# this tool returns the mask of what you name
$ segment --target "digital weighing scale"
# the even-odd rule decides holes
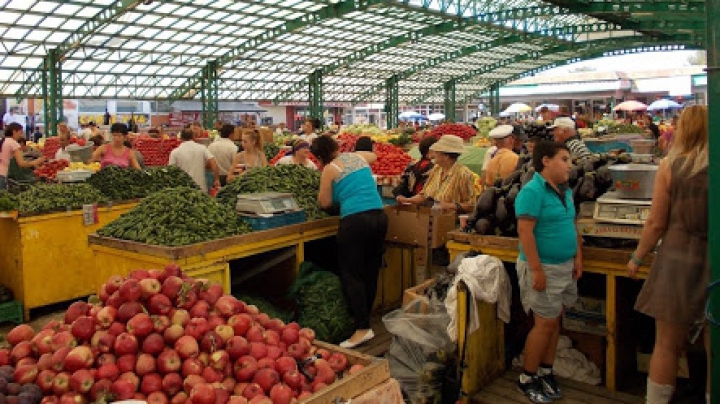
[[[611,191],[606,193],[598,198],[595,204],[595,211],[593,217],[596,221],[610,223],[642,226],[648,218],[652,201],[650,199],[646,200],[640,199],[622,199],[617,197],[616,193]]]
[[[263,193],[242,194],[238,195],[236,209],[238,212],[259,215],[272,215],[293,212],[300,210],[299,206],[290,193],[270,192],[261,192]]]

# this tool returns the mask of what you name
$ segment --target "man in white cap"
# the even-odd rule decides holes
[[[511,125],[499,125],[490,131],[489,135],[495,142],[498,149],[494,156],[490,161],[484,174],[484,185],[491,186],[498,179],[503,179],[510,175],[515,170],[518,160],[518,156],[513,150],[516,138],[513,132],[515,128]]]
[[[559,117],[555,119],[554,124],[550,127],[553,131],[553,136],[555,141],[566,145],[570,151],[572,157],[577,157],[584,158],[589,157],[593,154],[587,147],[582,140],[577,137],[575,126],[575,122],[569,117]]]

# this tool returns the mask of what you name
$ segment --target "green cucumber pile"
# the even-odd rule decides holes
[[[268,161],[272,160],[279,152],[280,150],[280,146],[276,144],[272,143],[267,143],[267,142],[263,144],[263,150],[267,160]]]
[[[186,172],[175,166],[165,166],[153,167],[142,170],[125,169],[112,166],[108,166],[93,174],[86,182],[97,189],[110,200],[115,201],[131,200],[145,197],[152,193],[166,188],[179,187],[197,188],[196,184]]]
[[[320,209],[317,199],[320,183],[320,172],[298,165],[280,165],[253,169],[235,179],[220,190],[216,197],[218,201],[234,210],[237,203],[237,195],[262,192],[280,192],[291,193],[300,207],[305,210],[307,220],[313,220],[325,217],[328,215]]]
[[[241,219],[232,208],[217,202],[206,193],[199,190],[185,187],[163,189],[150,195],[141,201],[137,206],[97,231],[100,236],[109,237],[149,244],[167,246],[179,246],[200,243],[247,233],[251,231],[249,224]]]
[[[107,198],[96,189],[88,184],[39,184],[31,187],[17,196],[18,204],[18,209],[21,213],[28,214],[37,214],[79,209],[86,204],[102,203],[107,201]]]
[[[5,211],[10,211],[17,210],[18,206],[18,200],[16,195],[12,194],[7,191],[0,191],[0,212]]]

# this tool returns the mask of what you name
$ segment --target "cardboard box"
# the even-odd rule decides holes
[[[427,312],[429,307],[429,299],[425,297],[424,292],[434,285],[437,281],[434,279],[429,279],[418,285],[405,290],[403,296],[402,306],[405,312],[422,314]]]
[[[651,354],[641,353],[637,353],[637,368],[638,372],[644,373],[648,373]],[[677,377],[685,378],[689,378],[689,368],[686,354],[679,358],[678,365]]]
[[[385,207],[385,211],[389,218],[388,229],[386,236],[386,241],[419,246],[428,246],[432,248],[437,248],[443,246],[449,239],[447,233],[456,228],[456,216],[455,212],[449,212],[437,211],[427,207],[420,207],[412,205],[397,205]]]

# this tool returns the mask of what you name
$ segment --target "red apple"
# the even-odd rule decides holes
[[[203,377],[206,382],[211,383],[221,382],[224,378],[224,374],[217,370],[211,367],[205,367],[201,376]]]
[[[295,369],[291,369],[285,373],[282,377],[285,384],[286,384],[291,388],[295,390],[299,390],[301,386],[302,382],[302,375]]]
[[[226,325],[226,320],[222,315],[215,313],[211,312],[209,315],[208,320],[208,325],[209,329],[214,330],[219,326],[222,325]]]
[[[281,337],[281,341],[285,343],[285,344],[289,346],[299,341],[299,331],[294,328],[289,327],[285,327],[282,331]]]
[[[128,322],[127,326],[128,332],[134,335],[138,338],[143,338],[150,334],[150,333],[154,331],[154,325],[152,320],[148,314],[143,313],[139,313],[132,317]]]
[[[109,328],[115,320],[117,313],[117,309],[111,306],[105,306],[100,310],[96,316],[98,324],[103,328]]]
[[[120,287],[119,292],[122,299],[126,302],[133,302],[138,300],[142,295],[142,290],[139,283],[137,279],[130,278],[125,281]]]
[[[203,377],[199,375],[188,375],[183,381],[183,388],[185,392],[189,394],[196,385],[201,384],[205,384],[206,382],[204,378],[203,380]]]
[[[216,397],[215,404],[227,404],[229,401],[230,394],[221,386],[223,385],[218,386],[214,384],[213,386],[215,391]]]
[[[174,373],[180,371],[182,365],[181,358],[175,350],[170,349],[166,349],[158,356],[157,363],[157,368],[160,373],[164,375],[170,373]]]
[[[181,292],[175,300],[175,303],[177,307],[189,310],[198,300],[196,291],[193,288],[184,292]],[[189,281],[184,279],[185,284],[187,285]]]
[[[9,355],[11,362],[16,363],[24,358],[29,357],[33,354],[33,347],[31,341],[21,341],[16,345],[12,348]]]
[[[249,345],[250,351],[250,355],[259,360],[267,356],[268,350],[267,346],[264,343],[260,342],[251,342]]]
[[[115,381],[119,376],[121,372],[119,368],[116,364],[106,364],[101,366],[97,370],[96,378],[101,379],[107,379],[111,381]]]
[[[162,335],[157,333],[152,333],[147,336],[143,341],[142,346],[142,352],[155,356],[162,352],[165,347],[165,343],[164,339]]]
[[[335,372],[340,373],[344,371],[347,367],[348,363],[347,357],[341,353],[333,353],[328,360],[329,365]]]
[[[127,323],[130,319],[136,315],[144,312],[144,308],[140,302],[134,301],[128,301],[120,305],[117,311],[116,320],[122,323]]]
[[[90,399],[94,402],[99,402],[105,400],[109,400],[111,395],[111,391],[112,381],[105,379],[100,379],[95,382],[92,387],[89,393]]]
[[[44,353],[46,354],[42,354],[38,360],[37,364],[38,368],[39,371],[48,370],[52,370],[54,366],[53,367],[54,364],[52,358],[52,353]]]
[[[185,327],[185,334],[192,337],[197,340],[199,340],[209,331],[209,327],[207,323],[207,319],[201,318],[192,318],[189,322]]]
[[[184,309],[177,309],[170,315],[171,323],[173,324],[177,324],[184,327],[188,324],[191,318],[189,312]]]
[[[269,393],[269,392],[273,385],[277,384],[279,381],[279,376],[277,372],[273,369],[259,369],[253,378],[253,383],[256,383],[261,386],[261,387],[265,393]]]
[[[120,295],[119,291],[116,291],[110,295],[106,302],[106,306],[115,307],[113,308],[119,309],[124,302]]]
[[[162,384],[162,388],[164,392],[168,394],[168,396],[174,396],[182,390],[183,380],[179,373],[168,373],[163,377]]]
[[[17,383],[22,385],[35,382],[39,372],[37,366],[33,365],[29,365],[16,368],[13,373],[13,380]]]
[[[151,314],[160,315],[168,315],[172,307],[172,302],[168,297],[163,294],[154,294],[149,298],[148,303],[148,309]],[[144,280],[150,282],[156,282],[158,281],[153,279],[151,280]],[[159,288],[159,282],[158,285]]]
[[[73,372],[77,371],[77,370],[90,368],[94,362],[95,358],[92,351],[89,347],[85,346],[79,346],[72,349],[65,358],[63,362],[63,367],[66,371]]]
[[[128,278],[135,279],[139,281],[149,278],[150,276],[148,271],[144,269],[138,269],[131,271],[128,276]]]
[[[126,373],[122,373],[119,377],[118,380],[126,380],[130,382],[134,387],[134,391],[135,389],[136,393],[140,385],[140,379],[138,375],[133,372],[124,372]]]
[[[52,353],[52,338],[56,332],[53,330],[46,330],[44,329],[37,333],[31,340],[33,350],[37,355],[41,355],[47,353]]]
[[[76,301],[69,306],[65,313],[64,320],[65,324],[72,324],[78,317],[87,315],[89,310],[89,306],[86,302],[80,301]]]
[[[255,383],[251,383],[247,385],[243,391],[243,396],[247,398],[247,399],[251,399],[257,396],[263,396],[264,394],[262,387],[259,384]]]
[[[129,333],[123,333],[118,335],[115,341],[114,347],[114,351],[117,356],[120,356],[128,354],[134,354],[138,352],[138,342],[137,338],[133,335]]]
[[[176,276],[168,276],[162,284],[161,293],[168,297],[172,301],[176,299],[183,285],[183,280]]]
[[[223,379],[222,384],[224,389],[229,392],[233,392],[235,387],[237,383],[234,377],[230,376]]]
[[[252,316],[252,315],[256,315],[260,313],[260,312],[257,306],[253,305],[246,305],[245,308],[245,312]]]
[[[138,376],[142,377],[148,374],[156,372],[156,363],[155,359],[151,354],[143,353],[138,356],[135,368],[135,372]]]
[[[61,331],[53,335],[51,339],[51,346],[53,351],[57,351],[62,347],[67,347],[71,348],[76,347],[78,343],[74,336],[73,336],[71,332],[67,331]]]
[[[54,380],[52,388],[55,395],[60,396],[68,392],[69,388],[69,384],[70,374],[65,372],[57,374]]]
[[[274,360],[278,358],[282,355],[282,352],[279,346],[271,345],[267,345],[267,351],[268,349],[267,357]]]
[[[215,389],[210,385],[206,383],[202,383],[194,386],[190,394],[190,398],[193,404],[215,404],[215,400],[216,396]]]
[[[258,369],[257,360],[251,356],[247,355],[238,359],[234,367],[234,373],[237,380],[241,382],[251,381]]]
[[[161,334],[168,328],[171,324],[169,317],[165,315],[152,315],[151,318],[153,322],[153,327],[154,332]]]
[[[141,295],[143,299],[148,299],[161,292],[161,286],[160,282],[156,279],[152,278],[146,278],[139,280],[139,285],[141,289]]]
[[[185,359],[195,357],[199,354],[199,347],[196,339],[190,336],[186,335],[178,339],[175,343],[174,347],[177,352],[181,358]]]
[[[59,400],[58,397],[53,395],[49,396],[45,395],[47,396],[43,397],[40,403],[41,404],[59,404]]]
[[[242,312],[243,308],[242,302],[238,301],[234,296],[228,295],[224,295],[219,298],[215,304],[215,309],[221,314],[227,318],[239,313]]]
[[[264,331],[263,327],[258,324],[253,324],[248,330],[245,335],[245,338],[250,342],[264,342]]]
[[[91,340],[91,346],[97,350],[102,353],[108,353],[112,351],[114,347],[116,336],[113,335],[106,331],[100,330],[102,331],[96,331]]]
[[[196,358],[188,358],[183,361],[181,371],[182,375],[186,377],[192,374],[197,375],[202,375],[203,370],[205,366]]]
[[[87,404],[87,401],[82,394],[74,392],[69,392],[62,395],[59,399],[59,404]]]
[[[111,325],[107,330],[107,332],[117,337],[119,335],[125,332],[126,332],[126,325],[120,322],[116,321],[111,324]]]
[[[223,370],[230,362],[230,357],[227,351],[223,350],[218,350],[218,351],[211,353],[209,363],[211,367],[217,370]]]
[[[293,398],[293,392],[291,388],[284,384],[276,384],[271,388],[269,396],[273,403],[274,404],[290,404]]]
[[[18,344],[23,341],[31,341],[35,335],[34,330],[29,325],[25,324],[21,324],[13,328],[5,337],[7,341],[10,345],[14,346]]]
[[[52,393],[53,382],[57,374],[55,371],[49,370],[42,370],[38,375],[35,382],[45,394]]]
[[[297,370],[297,363],[295,359],[287,356],[283,356],[276,359],[275,363],[275,369],[280,373],[278,374],[283,375],[291,370]]]
[[[228,404],[247,404],[250,402],[244,396],[232,395],[229,399]],[[43,404],[45,403],[40,403]]]
[[[188,398],[188,394],[183,391],[181,391],[171,398],[170,404],[183,404],[187,403],[190,404],[191,402]]]
[[[200,351],[211,353],[222,348],[224,344],[221,338],[214,330],[210,330],[205,333],[202,338],[200,342]]]
[[[304,347],[299,344],[292,344],[288,347],[287,351],[293,358],[298,359],[302,359],[305,355],[307,351]]]
[[[164,281],[163,275],[163,271],[159,269],[150,269],[146,272],[148,272],[148,276],[151,278],[159,280],[160,280],[162,277]]]
[[[110,295],[107,291],[107,287],[106,284],[102,284],[98,290],[98,297],[104,305],[107,301]]]
[[[330,358],[331,354],[327,349],[326,349],[321,348],[316,350],[315,354],[320,356],[323,359],[327,361]]]
[[[155,373],[150,373],[143,376],[140,386],[140,391],[144,394],[149,396],[152,392],[161,391],[162,387],[163,378],[159,374]]]
[[[167,396],[164,392],[160,391],[153,391],[147,395],[147,403],[150,404],[169,404],[169,400]]]
[[[315,333],[312,329],[308,328],[302,328],[299,332],[299,336],[303,338],[305,338],[312,343],[314,341],[315,337]]]
[[[98,356],[96,360],[96,365],[101,366],[105,364],[116,364],[117,360],[114,354],[110,353],[103,353]]]
[[[258,369],[269,369],[276,370],[275,367],[275,360],[267,357],[259,359],[258,362]]]
[[[313,393],[316,393],[322,390],[327,387],[327,384],[320,382],[316,382],[318,383],[313,383]]]
[[[208,302],[203,300],[199,300],[189,309],[189,313],[192,318],[208,318],[211,308]]]
[[[63,364],[65,359],[71,350],[71,348],[67,347],[60,347],[52,356],[52,369],[59,372],[63,370]]]
[[[166,276],[167,277],[172,276],[181,277],[183,274],[180,267],[175,263],[170,263],[165,266],[163,272]]]
[[[235,360],[244,355],[247,355],[249,352],[249,344],[247,340],[241,336],[233,336],[226,344],[226,349],[231,359]]]
[[[117,379],[111,386],[111,391],[116,401],[117,400],[126,400],[130,399],[134,396],[135,392],[135,387],[130,381],[123,379]]]
[[[117,360],[117,365],[119,369],[120,373],[124,373],[129,372],[134,370],[137,362],[137,356],[134,354],[125,354],[127,355],[120,356]]]
[[[95,381],[94,377],[91,371],[86,369],[81,369],[76,371],[71,375],[69,383],[71,389],[75,392],[84,393],[89,392],[93,385]]]
[[[123,284],[124,280],[123,276],[118,275],[114,275],[109,278],[109,279],[105,284],[105,288],[108,294],[112,295],[115,291],[119,290],[120,286]]]
[[[247,332],[251,326],[253,322],[252,318],[248,314],[243,313],[232,316],[228,319],[227,324],[233,328],[234,335],[239,336],[245,336]]]

